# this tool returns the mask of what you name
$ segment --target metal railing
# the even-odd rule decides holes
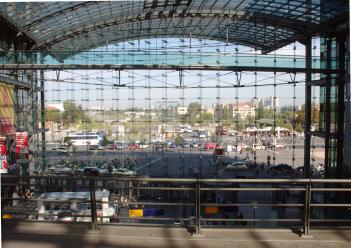
[[[195,233],[199,234],[203,226],[216,227],[211,224],[221,223],[225,226],[241,226],[246,223],[253,227],[257,224],[271,223],[270,226],[285,226],[291,228],[300,228],[302,234],[308,235],[311,226],[344,226],[351,227],[351,179],[222,179],[152,178],[105,176],[94,177],[76,176],[72,177],[64,176],[41,176],[19,177],[6,175],[2,177],[2,218],[17,217],[23,219],[40,219],[47,217],[61,215],[57,213],[40,213],[36,210],[17,210],[11,203],[18,201],[57,204],[81,203],[90,205],[90,215],[82,214],[71,215],[76,218],[81,217],[88,217],[92,229],[102,228],[105,219],[110,225],[114,217],[121,224],[138,224],[139,222],[151,224],[171,223],[176,224],[182,224],[192,228]],[[111,215],[97,214],[97,204],[115,204],[116,200],[111,199],[112,195],[126,195],[126,200],[122,203],[128,211],[136,208],[141,210],[146,209],[150,206],[166,208],[185,208],[194,214],[180,214],[175,212],[169,216],[124,216],[120,214]],[[90,192],[89,197],[85,199],[46,199],[39,197],[41,193],[59,191],[83,191]],[[275,217],[262,217],[256,218],[255,211],[261,208],[268,208],[267,212],[273,212],[273,209],[296,209],[295,217],[285,213]],[[238,212],[239,208],[253,209],[254,214],[252,218],[221,216],[217,215],[229,212]],[[38,197],[14,197],[13,192],[21,188],[25,187],[35,193]],[[111,194],[109,200],[96,200],[95,191],[103,189],[108,190]],[[256,200],[248,202],[242,199],[238,194],[244,194]],[[218,196],[226,201],[216,200]],[[265,193],[263,200],[258,199]],[[11,196],[5,192],[12,192]],[[215,213],[208,213],[209,209]],[[156,198],[161,194],[161,199]],[[254,194],[258,195],[257,200]],[[175,194],[176,196],[168,197]]]

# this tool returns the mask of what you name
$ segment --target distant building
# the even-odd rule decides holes
[[[218,121],[222,119],[223,112],[224,106],[225,108],[224,104],[213,104],[214,112],[214,116],[216,121]]]
[[[55,104],[46,104],[46,109],[51,110],[57,110],[61,112],[65,111],[64,110],[64,104],[62,103],[59,103]]]
[[[186,115],[188,112],[188,107],[184,106],[177,106],[176,111],[176,112],[178,116],[181,115]]]
[[[210,107],[208,108],[207,108],[205,112],[209,114],[214,115],[215,110],[213,109],[215,108]]]
[[[229,115],[232,118],[238,115],[243,119],[245,119],[250,116],[253,117],[255,116],[255,105],[251,102],[239,102],[237,103],[232,103],[228,105]]]
[[[276,112],[280,112],[279,99],[279,98],[271,96],[272,97],[264,99],[263,104],[264,104],[264,108],[270,110],[274,110],[275,107],[276,111]]]
[[[115,138],[120,138],[125,136],[125,127],[122,125],[115,125],[117,126],[112,126],[112,137]]]

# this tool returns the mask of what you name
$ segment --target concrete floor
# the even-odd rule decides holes
[[[125,248],[164,247],[170,248],[183,247],[189,247],[193,248],[204,247],[242,247],[273,248],[277,247],[290,248],[310,247],[327,248],[342,248],[351,247],[351,230],[335,229],[311,230],[312,237],[303,238],[291,230],[287,229],[254,229],[250,228],[242,229],[202,229],[202,234],[198,236],[192,234],[182,227],[118,226],[103,226],[101,230],[97,231],[91,231],[86,224],[43,223],[37,222],[22,222],[18,223],[2,223],[2,244],[4,248],[15,248],[19,247],[32,248],[58,248],[81,247],[121,247]]]

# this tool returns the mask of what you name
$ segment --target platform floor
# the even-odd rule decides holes
[[[302,247],[315,248],[351,248],[351,230],[343,229],[317,229],[311,230],[312,237],[307,237],[303,238],[294,231],[287,229],[252,229],[248,228],[244,229],[218,229],[212,228],[202,229],[202,234],[198,236],[192,234],[183,227],[117,226],[108,225],[97,231],[90,230],[86,224],[76,223],[65,223],[16,222],[12,223],[2,223],[2,247],[7,248],[59,248],[82,247],[92,247],[151,248],[162,247],[173,248],[182,247],[199,248],[205,247],[213,248],[220,247],[241,248],[245,247],[256,248],[274,248],[278,247],[287,248],[298,248]]]

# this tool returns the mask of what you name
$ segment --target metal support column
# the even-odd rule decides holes
[[[339,51],[338,57],[339,61],[338,62],[339,68],[338,83],[338,103],[337,136],[337,157],[336,174],[337,178],[343,178],[343,169],[344,147],[344,125],[345,103],[345,59],[346,49],[345,44],[346,40],[345,35],[337,38],[338,45]]]
[[[91,229],[93,230],[97,230],[97,219],[96,202],[95,187],[95,183],[94,179],[90,179],[89,182],[90,195],[91,211]]]
[[[45,170],[46,165],[45,158],[46,147],[45,128],[45,93],[44,89],[45,85],[44,78],[44,72],[42,69],[40,72],[40,95],[41,105],[40,103],[41,111],[41,160],[42,158],[41,165],[41,170]],[[43,59],[43,55],[40,55],[40,60],[42,64],[44,63]]]
[[[305,192],[304,210],[304,215],[303,222],[304,220],[303,227],[303,236],[309,236],[310,222],[310,213],[311,209],[310,205],[311,199],[311,183],[309,183],[306,185]]]
[[[311,153],[310,155],[311,149],[311,106],[312,98],[311,89],[311,85],[306,83],[305,86],[305,123],[304,132],[305,136],[304,153],[304,174],[305,178],[310,178],[310,159]],[[306,79],[306,82],[310,82],[312,77],[311,78],[311,73],[309,70],[312,66],[312,54],[311,37],[308,37],[306,41],[306,67],[307,71],[305,75]]]
[[[29,80],[31,85],[28,91],[28,101],[26,106],[27,122],[29,150],[29,173],[31,176],[36,166],[36,150],[37,152],[36,143],[36,133],[37,135],[36,128],[36,86],[37,88],[36,79],[36,70],[26,72],[28,73],[28,82]],[[36,60],[36,56],[30,56],[32,57],[28,58],[31,62]]]
[[[195,234],[198,235],[199,235],[201,231],[201,227],[200,218],[201,217],[200,212],[201,197],[200,190],[200,185],[198,175],[197,176],[197,181],[195,187]]]
[[[329,72],[326,76],[325,97],[325,158],[326,174],[328,178],[332,178],[334,173],[333,172],[331,168],[330,153],[330,140],[331,118],[331,111],[330,107],[331,93],[331,89],[332,81],[330,73]],[[330,69],[331,67],[331,42],[332,42],[331,38],[327,38],[326,43],[326,67]]]

